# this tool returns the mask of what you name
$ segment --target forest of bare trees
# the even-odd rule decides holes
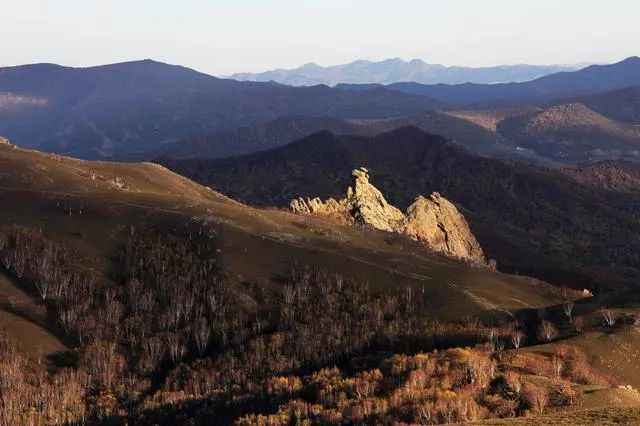
[[[345,423],[409,423],[438,424],[545,412],[546,407],[579,404],[580,398],[567,383],[594,383],[606,381],[594,372],[578,349],[564,346],[561,353],[550,356],[514,351],[527,341],[525,330],[515,322],[489,326],[475,320],[444,323],[426,319],[427,300],[420,289],[392,287],[374,291],[366,283],[326,270],[292,264],[286,278],[261,285],[230,279],[216,260],[211,243],[184,236],[133,235],[116,256],[109,277],[96,277],[82,257],[33,228],[5,227],[0,233],[0,257],[4,269],[42,306],[54,332],[72,348],[71,364],[44,371],[33,368],[2,333],[0,380],[0,419],[2,424],[99,423],[174,424],[175,418],[181,423],[287,424],[304,420],[310,424]],[[546,341],[556,338],[558,329],[547,319],[539,327],[539,339]],[[527,381],[528,374],[549,377],[546,386]]]

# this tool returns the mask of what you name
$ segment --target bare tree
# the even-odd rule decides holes
[[[203,356],[208,346],[211,335],[211,329],[208,323],[205,318],[200,318],[196,323],[196,324],[193,328],[192,334],[198,350],[199,355]]]
[[[166,341],[169,352],[171,359],[174,364],[182,358],[186,351],[184,344],[184,340],[181,334],[177,333],[169,333],[166,337]]]
[[[572,301],[568,301],[563,304],[563,308],[564,312],[568,319],[570,324],[572,323],[572,313],[574,305],[574,302]]]
[[[556,379],[560,379],[562,370],[563,370],[564,366],[564,364],[560,356],[553,356],[552,360],[552,364],[554,373]]]
[[[617,317],[615,313],[610,309],[601,308],[601,314],[605,323],[608,327],[613,327],[617,321]]]
[[[144,350],[152,364],[152,366],[155,370],[164,356],[164,351],[165,349],[162,340],[155,336],[152,336],[144,341]]]
[[[520,331],[514,331],[511,335],[511,342],[513,346],[515,349],[519,349],[521,345],[524,338],[524,334]]]
[[[545,388],[533,385],[529,385],[524,388],[524,395],[525,397],[538,414],[542,414],[547,406],[549,401],[549,397],[548,392]]]
[[[553,324],[549,321],[543,320],[540,325],[538,331],[538,337],[542,340],[549,342],[554,339],[557,334],[557,330]]]

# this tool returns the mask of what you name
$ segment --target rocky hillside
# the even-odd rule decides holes
[[[530,166],[516,162],[477,157],[437,136],[429,135],[414,128],[406,128],[374,137],[340,137],[324,132],[275,150],[241,157],[219,160],[167,160],[162,163],[174,170],[235,198],[258,205],[287,206],[292,199],[299,197],[343,198],[344,190],[350,183],[349,171],[365,163],[374,173],[373,182],[393,205],[406,209],[418,195],[437,191],[457,206],[464,215],[488,258],[496,259],[500,268],[533,274],[560,283],[571,282],[580,287],[608,286],[630,283],[640,276],[639,246],[636,236],[640,231],[640,197],[635,193],[616,193],[587,186],[560,171]]]
[[[478,242],[471,232],[464,217],[453,204],[436,192],[427,197],[419,196],[407,209],[406,214],[388,203],[381,192],[369,182],[369,173],[366,168],[360,167],[352,171],[353,182],[347,189],[346,197],[338,201],[332,198],[324,202],[317,198],[311,199],[297,198],[290,203],[291,210],[300,214],[315,214],[328,216],[340,220],[385,231],[403,234],[426,245],[431,249],[444,255],[478,265],[485,264],[484,254]]]

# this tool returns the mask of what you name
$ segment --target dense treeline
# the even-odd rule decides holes
[[[188,236],[133,235],[120,251],[110,277],[96,277],[87,267],[91,262],[30,228],[8,227],[0,230],[0,260],[17,281],[46,307],[49,318],[56,320],[55,330],[75,348],[72,366],[46,374],[29,365],[4,336],[1,340],[0,403],[2,424],[98,423],[197,424],[225,423],[254,424],[281,424],[301,421],[313,424],[342,423],[444,423],[494,417],[508,417],[543,411],[547,405],[568,405],[580,401],[566,381],[594,382],[600,380],[577,350],[565,347],[561,355],[551,357],[517,354],[507,349],[521,346],[524,333],[513,323],[492,329],[474,320],[446,324],[428,321],[421,314],[428,306],[421,290],[413,287],[372,290],[367,284],[334,273],[293,264],[283,281],[260,285],[236,282],[226,277],[210,241]],[[543,375],[549,378],[545,385],[530,383],[526,374]]]

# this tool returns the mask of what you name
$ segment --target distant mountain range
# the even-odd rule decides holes
[[[593,65],[574,72],[561,72],[545,76],[531,81],[516,83],[492,84],[472,84],[448,85],[444,84],[428,85],[412,82],[391,84],[383,87],[409,94],[417,94],[445,102],[450,105],[465,106],[488,106],[521,104],[527,102],[543,102],[554,98],[574,96],[603,92],[627,87],[640,85],[640,57],[631,57],[617,63],[608,65]],[[372,85],[340,85],[336,87],[346,90],[372,90]]]
[[[451,84],[472,83],[487,84],[526,81],[561,71],[573,71],[585,65],[571,65],[567,66],[553,65],[531,65],[521,64],[474,68],[457,66],[447,66],[426,63],[420,59],[405,61],[399,58],[394,58],[380,61],[359,60],[346,64],[323,67],[314,63],[309,63],[294,69],[280,69],[258,73],[241,73],[233,74],[230,78],[242,81],[276,82],[296,86],[310,86],[320,84],[334,86],[342,83],[357,84],[366,84],[370,83],[387,84],[402,82],[415,82],[425,84]]]
[[[17,145],[82,158],[152,158],[162,155],[181,157],[225,157],[245,154],[281,146],[320,130],[329,130],[341,134],[371,135],[409,124],[445,136],[475,152],[487,156],[534,159],[541,156],[556,161],[571,162],[597,159],[637,157],[636,128],[640,116],[639,97],[640,75],[640,58],[634,57],[612,65],[588,67],[578,71],[557,73],[524,83],[493,84],[427,85],[413,83],[354,85],[295,87],[275,83],[243,82],[216,78],[187,68],[148,60],[85,68],[71,68],[48,64],[0,68],[0,132]],[[533,136],[544,135],[549,147],[529,137],[530,126],[512,119],[513,126],[500,126],[501,122],[518,115],[536,113],[554,106],[579,103],[613,123],[606,124],[594,115],[582,114],[579,109],[566,110],[556,127],[543,130],[539,125]],[[587,142],[578,140],[591,131],[590,121],[597,124],[598,134]],[[576,131],[574,112],[581,114],[581,128]],[[561,125],[573,123],[571,131],[562,133]],[[570,150],[561,147],[568,141]]]
[[[290,115],[372,118],[408,115],[443,106],[439,102],[382,88],[374,88],[363,93],[354,93],[322,86],[299,88],[268,83],[241,82],[216,78],[187,68],[145,60],[86,68],[72,68],[49,64],[39,64],[0,68],[0,132],[19,145],[84,158],[102,158],[125,153],[147,151],[184,138],[217,130],[245,126]]]

